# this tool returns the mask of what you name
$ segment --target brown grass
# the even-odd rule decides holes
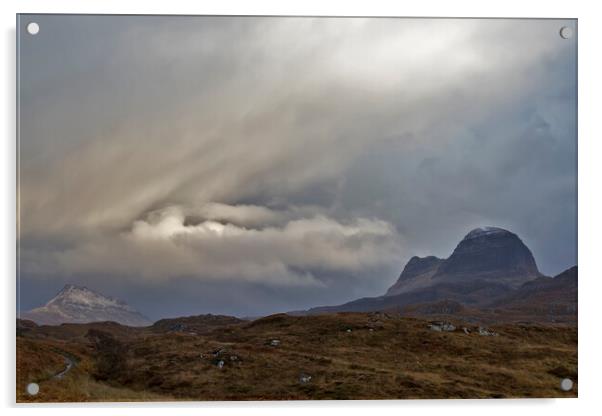
[[[204,335],[181,333],[156,333],[148,329],[120,336],[121,331],[111,331],[116,341],[123,344],[125,366],[102,382],[98,381],[98,357],[103,355],[84,337],[78,336],[64,342],[59,347],[80,357],[79,365],[62,380],[51,379],[40,384],[42,393],[34,399],[47,401],[162,400],[273,400],[300,399],[392,399],[538,397],[577,397],[577,329],[571,326],[509,325],[494,327],[500,336],[487,337],[461,332],[444,333],[431,331],[424,320],[377,314],[338,314],[306,317],[276,315],[249,323],[226,326]],[[52,356],[53,339],[35,337],[35,332],[17,344],[22,356]],[[51,374],[62,361],[60,354],[55,361],[40,359],[33,365],[18,367],[19,379],[18,388],[24,389],[26,381],[41,374]],[[571,377],[576,385],[570,393],[559,390],[560,379]],[[300,383],[300,374],[311,375],[309,383]],[[280,339],[280,346],[269,346],[270,339]],[[19,401],[32,399],[18,392]],[[224,361],[223,369],[217,366],[218,361]]]

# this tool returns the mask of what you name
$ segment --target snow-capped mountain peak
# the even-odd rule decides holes
[[[43,306],[22,314],[23,319],[30,319],[40,324],[83,323],[101,321],[114,321],[125,325],[136,326],[143,326],[151,324],[147,319],[124,301],[103,295],[86,287],[71,284],[67,284],[50,300]]]
[[[511,234],[510,232],[502,228],[489,226],[482,227],[476,228],[469,232],[463,239],[466,240],[499,234]]]
[[[133,311],[135,310],[124,302],[111,297],[105,296],[91,290],[86,287],[71,284],[67,284],[56,296],[46,303],[46,307],[63,304],[80,305],[83,307],[96,308],[105,308],[109,307],[122,308],[129,311]]]

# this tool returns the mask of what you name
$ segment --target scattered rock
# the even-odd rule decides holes
[[[234,355],[232,355],[229,357],[230,361],[238,361],[238,356]]]
[[[445,331],[455,331],[456,329],[456,328],[453,324],[449,323],[445,323],[442,328]]]
[[[305,384],[310,382],[312,377],[310,375],[304,374],[302,373],[299,377],[299,381],[301,384]]]
[[[448,332],[452,332],[456,330],[455,326],[449,322],[445,321],[434,321],[429,324],[429,328],[434,331],[441,332],[443,331]]]
[[[482,327],[480,327],[479,325],[478,330],[479,335],[484,336],[498,336],[498,334],[492,330]]]

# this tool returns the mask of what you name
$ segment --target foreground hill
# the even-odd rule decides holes
[[[17,397],[20,402],[35,401],[246,400],[454,398],[522,397],[576,397],[577,387],[567,393],[559,389],[560,380],[567,376],[577,383],[577,329],[572,325],[497,325],[480,332],[477,325],[451,319],[455,327],[453,332],[433,331],[427,320],[402,317],[396,314],[374,313],[347,313],[310,316],[275,315],[249,322],[205,317],[183,319],[193,324],[209,320],[216,323],[213,329],[203,334],[162,325],[144,328],[129,328],[114,323],[76,324],[46,327],[19,321],[20,332],[17,341]],[[28,397],[24,387],[31,382],[40,383],[40,394]],[[67,361],[75,364],[61,379],[54,376],[65,370]]]

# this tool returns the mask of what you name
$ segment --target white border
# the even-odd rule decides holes
[[[469,0],[404,2],[343,0],[339,1],[297,0],[293,1],[261,0],[192,1],[66,0],[7,0],[0,2],[3,31],[2,99],[0,112],[5,130],[1,153],[2,163],[0,187],[2,192],[1,216],[2,246],[0,250],[4,286],[2,307],[3,317],[1,348],[2,370],[0,391],[3,406],[11,407],[10,414],[16,411],[14,403],[15,253],[15,86],[15,13],[43,13],[196,14],[338,15],[355,16],[533,17],[579,18],[579,305],[580,323],[579,346],[579,399],[537,400],[454,401],[340,402],[205,403],[118,405],[122,410],[136,414],[159,415],[167,407],[183,414],[224,414],[236,409],[250,415],[281,414],[286,411],[290,416],[310,413],[345,412],[348,416],[363,415],[372,408],[382,414],[398,414],[402,412],[426,414],[443,412],[447,415],[487,414],[492,416],[518,412],[544,412],[548,415],[566,415],[570,412],[591,413],[600,408],[597,399],[601,382],[599,306],[602,293],[602,272],[597,256],[602,252],[600,241],[602,205],[601,190],[601,132],[596,99],[602,96],[600,78],[602,67],[600,62],[601,16],[595,2],[575,2],[550,0],[543,2],[528,2],[524,0],[511,0],[492,2]],[[65,409],[58,405],[21,408],[27,412],[36,408],[49,415],[82,414],[82,406],[72,405]],[[107,414],[109,405],[87,405],[86,414]]]

